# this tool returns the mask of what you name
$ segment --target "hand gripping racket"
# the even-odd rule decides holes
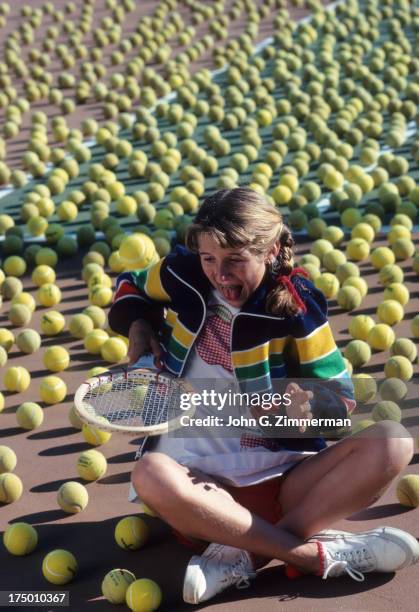
[[[191,414],[191,411],[180,411],[180,398],[183,393],[191,394],[195,391],[188,383],[165,372],[147,368],[134,367],[112,370],[86,380],[77,390],[74,399],[75,410],[82,421],[101,430],[112,432],[117,432],[140,437],[160,435],[181,427],[180,417],[184,414]]]

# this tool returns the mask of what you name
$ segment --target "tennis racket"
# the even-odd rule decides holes
[[[155,436],[172,431],[180,427],[180,396],[184,393],[194,393],[193,388],[186,382],[167,373],[156,369],[134,367],[111,370],[89,379],[82,383],[76,392],[74,400],[75,410],[82,421],[103,431],[117,432],[140,437]],[[182,415],[187,413],[182,410]]]

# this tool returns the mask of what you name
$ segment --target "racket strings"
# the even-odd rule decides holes
[[[131,378],[119,377],[90,388],[84,398],[85,408],[91,413],[104,418],[109,422],[125,426],[142,427],[157,425],[168,420],[179,403],[179,390],[176,385],[161,382],[142,378]]]

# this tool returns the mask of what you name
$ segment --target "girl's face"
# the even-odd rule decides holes
[[[266,255],[255,255],[246,249],[238,248],[222,248],[207,234],[203,233],[198,236],[198,250],[203,270],[210,282],[230,305],[240,308],[260,285],[265,275],[267,262],[278,255],[279,248],[276,244]]]

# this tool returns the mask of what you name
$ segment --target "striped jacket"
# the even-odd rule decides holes
[[[293,276],[292,281],[296,290],[306,306],[306,313],[294,316],[283,316],[267,314],[265,310],[266,297],[272,287],[269,282],[262,283],[233,318],[231,328],[231,354],[233,371],[241,392],[255,393],[272,390],[272,380],[285,378],[340,379],[342,384],[348,376],[341,354],[335,343],[327,318],[327,301],[321,292],[308,280],[301,276]],[[161,343],[164,348],[164,361],[166,369],[177,376],[181,376],[190,352],[206,319],[206,305],[211,285],[201,268],[199,257],[182,247],[176,247],[175,251],[147,269],[123,273],[118,277],[113,303],[109,312],[110,328],[127,337],[132,322],[140,318],[147,319],[160,336]],[[323,404],[313,411],[314,416],[345,418],[355,407],[351,385],[339,384],[339,391],[331,401],[325,389],[319,389]]]

